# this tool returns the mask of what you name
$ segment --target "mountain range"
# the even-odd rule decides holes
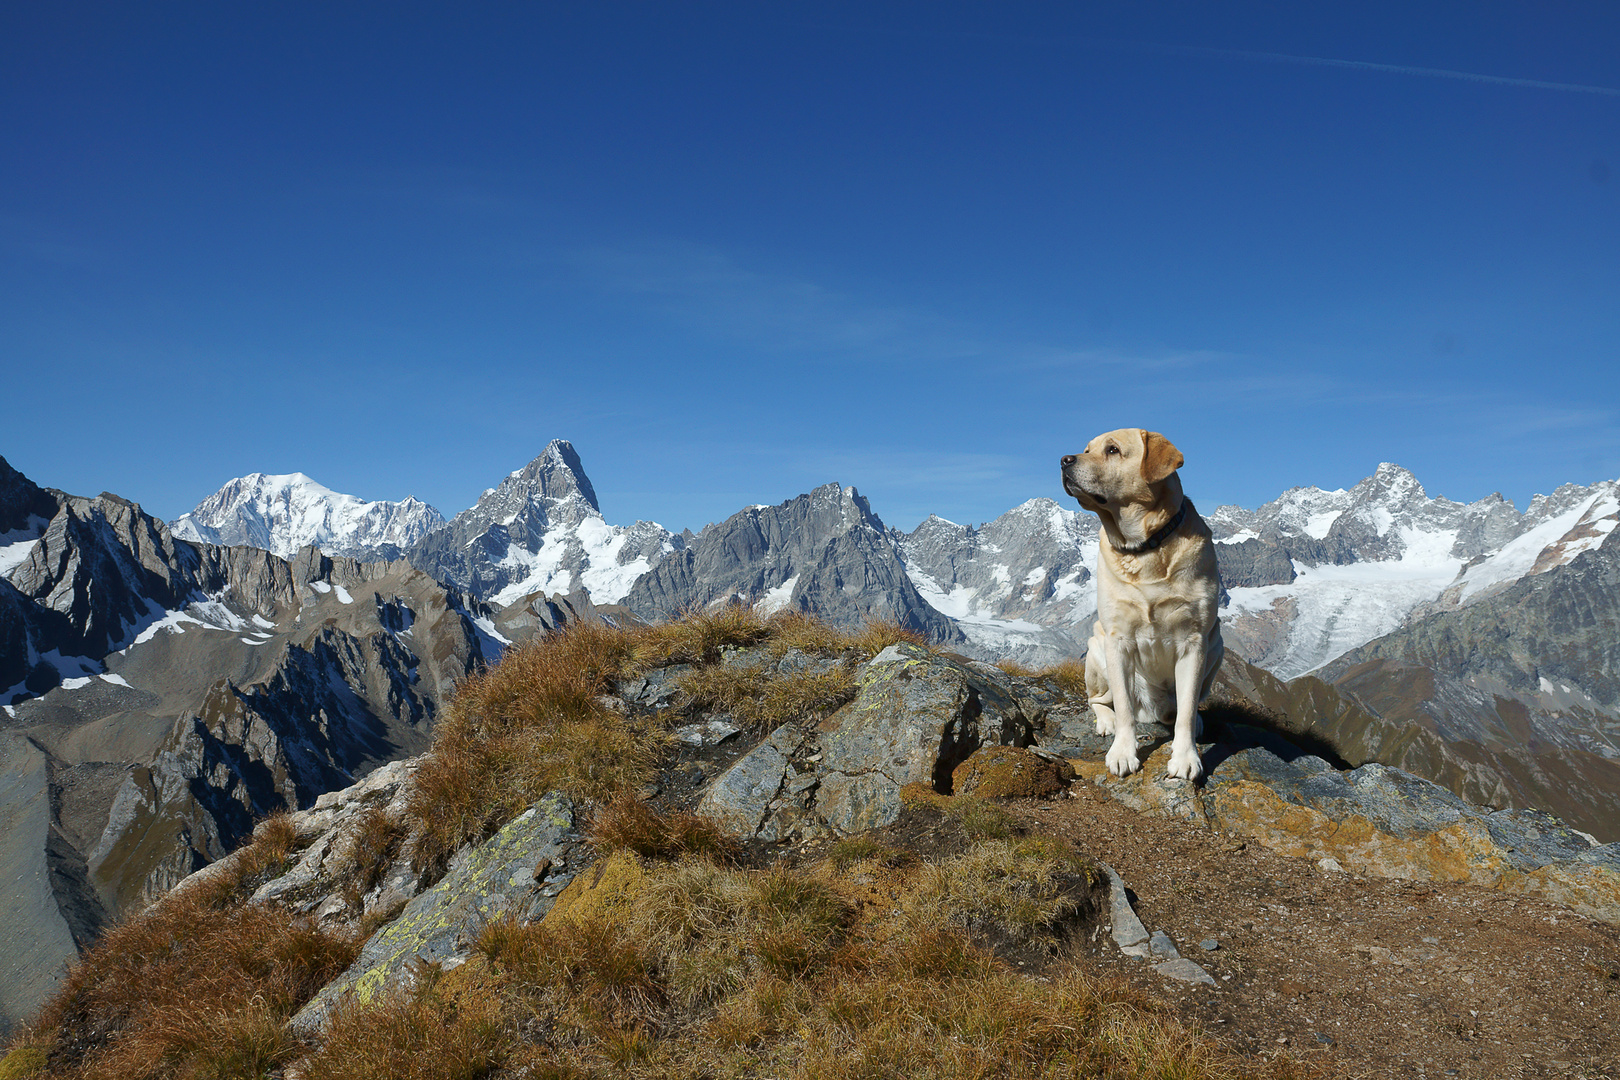
[[[1343,732],[1320,734],[1352,758],[1398,764],[1486,804],[1553,808],[1580,826],[1613,836],[1620,828],[1620,799],[1590,792],[1620,790],[1620,635],[1613,588],[1620,481],[1562,487],[1520,511],[1498,494],[1467,504],[1429,495],[1411,472],[1387,462],[1349,490],[1298,487],[1255,509],[1221,505],[1208,512],[1224,583],[1222,630],[1232,655],[1284,684],[1315,687],[1312,707],[1341,717]],[[608,525],[575,449],[559,439],[446,525],[425,534],[404,555],[429,575],[488,603],[515,635],[561,614],[557,601],[579,611],[606,603],[647,621],[723,601],[806,610],[845,625],[873,617],[891,618],[970,658],[1041,664],[1083,654],[1095,608],[1096,519],[1046,498],[1032,499],[976,527],[932,516],[908,533],[886,526],[856,489],[831,483],[775,506],[750,506],[698,533],[675,534],[651,522]],[[1259,680],[1236,680],[1259,695]]]
[[[177,538],[255,545],[285,556],[307,543],[364,560],[404,556],[426,573],[500,609],[532,595],[585,593],[595,604],[623,604],[646,619],[722,600],[814,610],[836,621],[885,614],[980,658],[1045,662],[1082,653],[1095,607],[1096,520],[1047,498],[1032,499],[985,524],[966,527],[933,515],[909,533],[887,527],[855,489],[830,484],[776,506],[751,506],[697,534],[675,534],[653,522],[609,525],[573,446],[557,440],[450,521],[421,502],[371,503],[331,492],[301,475],[236,479],[170,526]],[[1429,613],[1465,608],[1600,546],[1620,516],[1620,481],[1566,487],[1534,499],[1523,514],[1498,494],[1468,505],[1429,496],[1412,473],[1388,462],[1350,489],[1295,488],[1255,510],[1222,505],[1204,514],[1215,535],[1226,594],[1222,615],[1229,647],[1283,679],[1306,674]]]
[[[372,502],[331,491],[300,473],[241,477],[171,524],[110,493],[88,498],[40,487],[0,460],[0,868],[0,922],[27,928],[28,949],[0,956],[0,1024],[27,1012],[75,952],[109,921],[236,845],[256,817],[280,807],[304,807],[383,762],[421,751],[452,687],[513,643],[579,619],[654,620],[718,602],[810,611],[841,625],[888,617],[969,658],[1039,664],[1082,654],[1094,615],[1098,533],[1094,516],[1036,497],[979,526],[930,517],[908,533],[887,526],[855,488],[829,483],[781,504],[749,506],[697,533],[607,522],[575,448],[558,439],[450,520],[420,501]],[[1620,835],[1620,481],[1561,488],[1520,511],[1498,495],[1467,505],[1429,496],[1409,471],[1388,463],[1347,491],[1297,488],[1254,510],[1224,505],[1203,513],[1215,534],[1224,585],[1225,691],[1345,764],[1379,761],[1430,778],[1481,805],[1545,808],[1607,841]]]

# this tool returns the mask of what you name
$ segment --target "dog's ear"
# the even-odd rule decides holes
[[[1183,454],[1162,434],[1141,430],[1144,447],[1142,470],[1144,478],[1150,484],[1163,481],[1184,464]]]

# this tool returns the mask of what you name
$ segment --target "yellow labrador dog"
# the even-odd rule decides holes
[[[1202,727],[1195,708],[1208,691],[1225,652],[1218,623],[1219,576],[1211,531],[1184,494],[1177,472],[1185,458],[1162,434],[1127,427],[1092,438],[1081,453],[1061,458],[1063,486],[1084,508],[1099,514],[1103,532],[1097,576],[1098,619],[1088,645],[1085,681],[1099,734],[1115,736],[1106,759],[1109,771],[1121,777],[1139,769],[1135,724],[1176,717],[1168,775],[1193,780],[1203,772],[1195,741]]]

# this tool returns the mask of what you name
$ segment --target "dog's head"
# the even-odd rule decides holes
[[[1163,435],[1141,429],[1125,428],[1094,437],[1079,454],[1066,455],[1061,460],[1063,487],[1086,509],[1116,518],[1125,507],[1151,507],[1167,498],[1176,479],[1175,472],[1184,462],[1183,454]]]

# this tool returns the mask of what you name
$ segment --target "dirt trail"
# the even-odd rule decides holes
[[[1555,1077],[1620,1080],[1620,931],[1550,903],[1463,886],[1404,882],[1332,871],[1179,821],[1145,817],[1083,781],[1054,801],[1017,800],[1009,808],[1035,831],[1062,836],[1119,871],[1148,930],[1166,930],[1184,956],[1203,964],[1219,982],[1219,989],[1176,982],[1152,973],[1146,960],[1121,955],[1105,933],[1087,947],[1089,964],[1127,978],[1167,1001],[1203,1030],[1248,1055],[1269,1055],[1285,1048],[1336,1077]],[[1199,944],[1211,938],[1220,946],[1207,952]]]

